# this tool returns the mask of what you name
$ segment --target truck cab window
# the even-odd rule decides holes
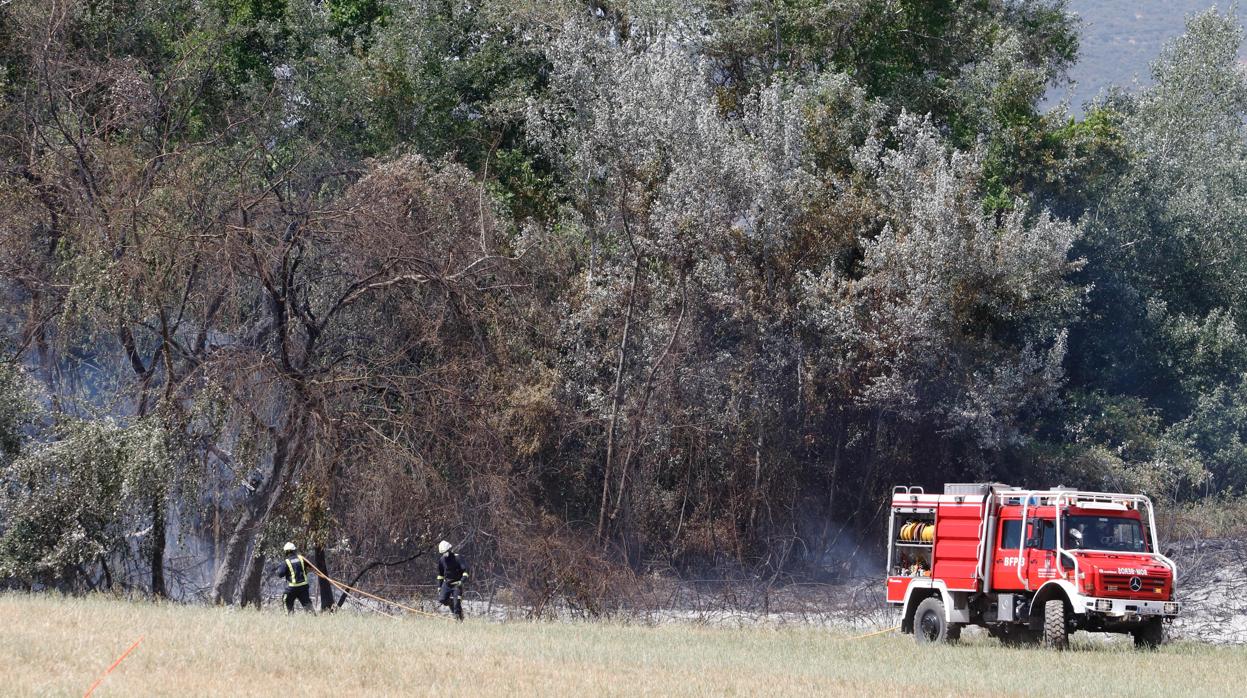
[[[1027,541],[1027,547],[1042,550],[1055,550],[1056,546],[1056,531],[1054,522],[1050,519],[1033,520],[1028,526],[1030,534]]]
[[[1074,515],[1067,518],[1063,547],[1075,549],[1079,548],[1140,553],[1147,550],[1147,539],[1141,521],[1135,518],[1102,516]]]
[[[1001,522],[1001,535],[999,547],[1002,550],[1019,550],[1022,537],[1022,523],[1020,519],[1006,519]]]
[[[1056,548],[1056,530],[1054,521],[1046,519],[1042,521],[1042,541],[1039,547],[1044,550],[1054,551]]]

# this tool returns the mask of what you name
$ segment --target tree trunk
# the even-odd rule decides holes
[[[86,586],[88,591],[93,592],[97,591],[97,587],[91,578],[91,576],[83,566],[81,564],[73,566],[79,577],[81,578]]]
[[[257,610],[261,608],[262,598],[262,586],[265,557],[260,553],[249,558],[249,564],[242,591],[240,606],[245,607],[250,603],[254,605]]]
[[[151,595],[155,598],[167,598],[167,593],[163,570],[166,545],[166,528],[165,513],[161,495],[157,494],[152,500],[151,565]]]
[[[333,588],[329,581],[323,576],[318,575],[318,584],[320,601],[319,604],[320,611],[330,611],[334,610],[334,603]],[[323,546],[317,545],[314,549],[313,553],[315,566],[324,573],[329,574],[326,554]]]
[[[270,475],[248,502],[243,505],[241,515],[227,541],[215,576],[210,595],[215,604],[232,605],[240,579],[248,579],[255,573],[254,556],[246,559],[246,554],[252,547],[256,535],[263,527],[284,490],[288,475],[288,465],[291,436],[282,436],[276,440]]]
[[[845,419],[842,408],[837,408],[837,412],[833,451],[827,482],[827,508],[824,517],[824,526],[819,545],[820,559],[825,559],[831,545],[830,531],[837,514],[836,507],[836,500],[838,477],[845,424]],[[843,532],[846,523],[841,521],[839,531]],[[837,532],[837,541],[840,536]]]
[[[110,567],[107,562],[106,558],[101,557],[100,563],[103,574],[103,579],[104,589],[109,590],[113,589],[113,579]]]
[[[750,500],[751,502],[748,527],[749,535],[754,534],[758,503],[761,498],[760,490],[762,467],[762,456],[763,436],[762,415],[756,407],[757,412],[756,416],[757,422],[757,433],[754,441],[755,455],[754,461],[753,490]]]
[[[663,350],[651,366],[642,390],[640,404],[632,418],[633,427],[625,455],[621,463],[618,488],[615,506],[610,516],[612,520],[619,516],[623,505],[628,476],[633,457],[640,448],[642,441],[642,425],[648,406],[653,394],[656,375],[674,346],[681,330],[687,304],[684,278],[681,276],[681,307],[675,326]]]
[[[619,348],[619,358],[616,368],[609,425],[607,434],[606,457],[604,466],[602,492],[596,533],[599,540],[603,539],[610,498],[609,494],[615,448],[615,438],[623,395],[623,376],[627,359],[627,353],[633,318],[636,291],[642,264],[642,258],[635,254],[635,259],[622,335]]]

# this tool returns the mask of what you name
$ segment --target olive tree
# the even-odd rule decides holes
[[[152,418],[124,426],[107,419],[66,422],[58,427],[53,440],[27,446],[23,453],[3,469],[1,502],[4,510],[0,540],[0,575],[17,578],[27,583],[77,583],[91,588],[113,586],[111,563],[115,560],[127,561],[142,548],[153,546],[149,504],[154,492],[164,492],[174,483],[173,470],[178,458],[177,436],[169,433],[158,419]],[[102,578],[93,578],[96,564],[102,571]]]

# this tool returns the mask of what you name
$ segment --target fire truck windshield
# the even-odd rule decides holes
[[[1146,546],[1143,528],[1140,521],[1132,518],[1097,516],[1074,515],[1061,519],[1065,533],[1061,546],[1066,549],[1081,549],[1129,552],[1146,552]]]

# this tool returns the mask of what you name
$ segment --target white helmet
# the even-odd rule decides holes
[[[297,548],[293,542],[286,542],[283,547],[284,552],[294,552]]]
[[[438,550],[440,554],[444,554],[450,551],[453,547],[451,543],[443,539],[438,545]]]

